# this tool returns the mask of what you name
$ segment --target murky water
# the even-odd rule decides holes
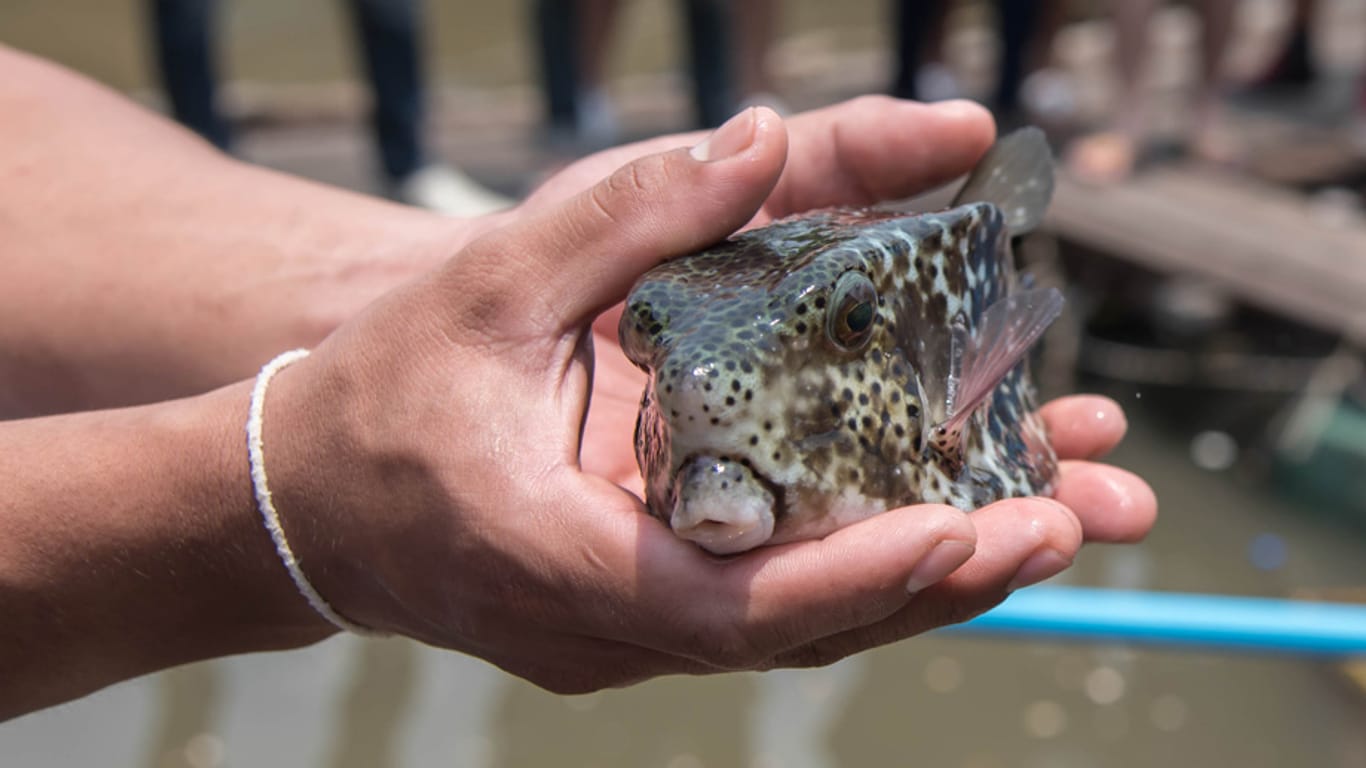
[[[73,704],[0,725],[0,766],[22,768],[87,765],[212,766],[575,766],[687,768],[737,766],[800,768],[902,765],[990,768],[1013,766],[1366,766],[1366,693],[1333,664],[1246,656],[928,636],[862,655],[823,670],[656,681],[627,690],[570,698],[551,696],[472,659],[403,642],[338,638],[308,650],[219,660],[124,683]],[[1225,469],[1203,469],[1191,459],[1191,439],[1202,431],[1225,428],[1213,407],[1176,428],[1167,417],[1186,395],[1113,384],[1110,391],[1131,409],[1132,435],[1113,460],[1148,478],[1160,494],[1162,517],[1150,540],[1137,547],[1092,547],[1065,578],[1076,584],[1271,596],[1366,585],[1366,539],[1350,520],[1278,497],[1256,460],[1244,459]],[[139,21],[140,4],[126,0],[9,0],[0,6],[0,39],[57,58],[122,89],[147,87]],[[240,78],[265,81],[332,81],[349,71],[348,31],[335,3],[319,0],[225,2],[231,73]],[[521,3],[432,3],[433,56],[440,79],[477,87],[525,83],[531,70]],[[617,53],[618,71],[665,70],[677,61],[672,4],[654,0],[629,5]],[[880,45],[880,2],[828,3],[790,2],[786,28],[792,35],[818,28],[850,45]],[[1267,540],[1284,545],[1270,561],[1257,553]]]

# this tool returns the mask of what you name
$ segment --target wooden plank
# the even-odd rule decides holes
[[[1063,238],[1158,271],[1197,276],[1219,286],[1240,299],[1359,341],[1366,341],[1366,221],[1325,223],[1302,196],[1250,179],[1193,168],[1173,167],[1148,172],[1123,185],[1089,186],[1062,176],[1046,225]]]

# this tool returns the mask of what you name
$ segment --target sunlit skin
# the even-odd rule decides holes
[[[252,497],[242,432],[254,370],[283,349],[309,345],[314,354],[278,375],[265,402],[265,461],[284,527],[309,579],[345,617],[368,626],[476,655],[553,691],[586,691],[670,674],[817,664],[966,618],[1068,565],[1084,541],[1136,541],[1151,527],[1156,506],[1145,483],[1124,471],[1091,462],[1123,435],[1123,415],[1109,400],[1065,398],[1042,411],[1065,461],[1056,499],[1013,499],[970,513],[933,505],[894,510],[827,537],[724,560],[709,557],[643,513],[630,437],[641,380],[616,348],[614,307],[638,275],[663,258],[695,249],[749,223],[808,208],[900,197],[962,174],[993,139],[990,117],[972,105],[924,106],[871,97],[785,120],[766,110],[749,111],[711,137],[673,136],[593,156],[550,179],[517,210],[477,220],[448,220],[241,165],[101,88],[37,60],[0,48],[0,144],[0,158],[0,246],[8,277],[0,283],[0,399],[8,415],[107,409],[0,423],[0,616],[0,717],[15,716],[144,673],[211,656],[306,645],[336,632],[303,602],[276,557]]]

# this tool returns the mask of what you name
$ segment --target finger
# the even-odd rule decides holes
[[[789,138],[789,162],[770,203],[768,213],[780,216],[832,205],[862,205],[910,196],[932,188],[968,172],[994,139],[994,125],[988,111],[973,103],[959,100],[925,104],[877,96],[866,96],[791,117],[786,122]],[[582,190],[584,179],[598,180],[615,168],[640,157],[700,141],[701,134],[683,134],[652,139],[603,151],[574,163],[529,196],[526,206],[534,207],[564,199]]]
[[[1053,500],[1033,498],[1003,500],[976,511],[971,516],[977,535],[977,549],[973,557],[948,577],[914,597],[907,606],[879,622],[818,640],[775,656],[769,666],[821,666],[855,653],[975,617],[999,603],[1010,591],[1054,575],[1071,563],[1082,543],[1081,525],[1073,513]]]
[[[657,649],[714,665],[736,669],[752,668],[787,648],[878,621],[903,607],[914,593],[947,576],[974,553],[975,531],[964,513],[943,505],[922,505],[891,511],[839,530],[824,539],[766,548],[727,560],[711,558],[657,526],[663,538],[655,551],[642,551],[637,564],[643,604],[668,607],[651,622],[669,630],[653,640]],[[683,556],[664,556],[665,551],[683,552]]]
[[[499,634],[499,642],[486,643],[470,648],[456,649],[483,659],[544,689],[563,695],[581,694],[608,688],[626,686],[664,675],[682,674],[701,675],[728,671],[698,661],[660,652],[626,643],[568,634],[542,631],[522,626],[519,631]]]
[[[1057,399],[1043,406],[1040,412],[1044,420],[1052,443],[1059,456],[1066,459],[1080,459],[1097,458],[1109,452],[1121,441],[1127,429],[1127,423],[1123,411],[1115,401],[1099,395],[1078,395]]]
[[[865,96],[835,106],[807,113],[790,121],[791,143],[788,166],[766,209],[775,217],[833,205],[864,205],[912,196],[967,173],[992,143],[996,131],[989,111],[968,101],[947,101],[929,105],[881,96]]]
[[[1054,496],[1058,501],[1074,511],[1081,523],[1087,540],[1120,543],[1141,541],[1154,525],[1157,513],[1157,500],[1150,486],[1137,476],[1119,468],[1083,461],[1064,461],[1060,463],[1058,486]]]
[[[692,149],[681,148],[637,159],[585,191],[548,210],[528,213],[517,222],[472,244],[460,262],[448,270],[450,282],[478,312],[494,314],[501,320],[524,318],[543,323],[548,319],[577,323],[620,300],[639,275],[665,258],[695,250],[725,237],[750,219],[776,183],[786,156],[786,133],[781,119],[769,109],[755,108],[742,112]],[[468,301],[472,275],[480,276],[485,299]]]

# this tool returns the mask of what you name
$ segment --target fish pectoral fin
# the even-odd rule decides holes
[[[1013,132],[996,142],[978,163],[954,199],[952,206],[977,202],[989,202],[1001,208],[1011,235],[1019,235],[1035,229],[1041,222],[1054,190],[1054,165],[1051,150],[1042,131],[1034,127],[1026,127]]]
[[[946,387],[950,397],[944,409],[948,416],[930,429],[930,445],[947,458],[961,462],[963,453],[962,441],[965,425],[977,408],[989,399],[1000,383],[1027,354],[1029,350],[1061,312],[1064,300],[1057,288],[1035,288],[1017,291],[987,308],[982,315],[975,340],[964,333],[954,332],[951,353],[950,370],[956,372],[958,378]]]

